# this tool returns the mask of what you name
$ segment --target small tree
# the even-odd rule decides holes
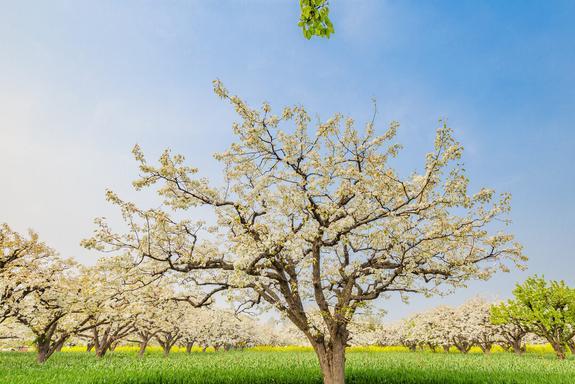
[[[12,316],[15,310],[26,296],[35,291],[42,290],[45,286],[46,280],[39,275],[42,266],[54,259],[56,252],[38,239],[39,235],[30,229],[28,236],[22,235],[12,230],[6,223],[0,225],[0,324]]]
[[[545,281],[543,277],[529,277],[523,284],[518,284],[513,292],[515,298],[492,308],[492,320],[497,324],[516,324],[522,328],[528,330],[545,339],[550,343],[559,359],[566,359],[566,346],[575,335],[575,289],[568,287],[564,281]]]
[[[182,330],[183,326],[182,321],[184,316],[184,312],[187,308],[182,307],[187,304],[176,301],[163,299],[156,302],[156,304],[160,307],[154,320],[158,329],[155,335],[156,340],[162,348],[165,357],[167,357],[175,344],[179,341],[182,336]]]
[[[490,312],[490,320],[497,328],[497,333],[498,339],[497,343],[507,350],[511,350],[517,354],[523,354],[526,350],[525,336],[528,334],[528,329],[519,319],[511,318],[504,303],[497,303],[492,306]]]
[[[431,351],[435,352],[438,347],[442,347],[447,353],[452,344],[450,324],[451,326],[454,315],[454,310],[446,306],[441,306],[418,314],[414,318],[415,322],[413,332],[415,338],[422,349],[425,346],[429,347]]]
[[[360,318],[355,319],[349,326],[350,334],[350,344],[356,346],[378,345],[381,343],[382,325],[378,318],[377,318],[371,314],[368,314]]]
[[[490,311],[491,307],[491,303],[480,297],[474,297],[456,309],[455,321],[459,323],[457,328],[467,335],[466,337],[470,340],[473,345],[479,346],[484,353],[490,353],[492,347],[498,339],[498,327],[492,324]]]
[[[141,293],[137,291],[141,286],[140,281],[144,278],[138,269],[131,264],[125,265],[125,259],[121,257],[100,258],[95,266],[83,268],[80,280],[81,286],[82,305],[81,310],[89,319],[90,328],[88,332],[82,334],[83,337],[89,339],[97,357],[102,357],[115,348],[120,341],[132,333],[135,329],[136,320],[144,311],[137,301]]]
[[[191,353],[194,345],[198,342],[201,335],[202,327],[201,321],[206,321],[200,317],[201,310],[190,311],[189,309],[183,311],[182,316],[179,321],[181,329],[181,335],[180,342],[183,347],[185,347],[186,353]]]
[[[74,263],[68,260],[63,260],[54,256],[50,261],[45,263],[35,272],[40,276],[44,285],[42,289],[36,289],[25,297],[14,310],[14,317],[22,324],[29,328],[35,336],[34,343],[38,352],[37,361],[42,364],[55,352],[59,351],[67,340],[74,335],[92,328],[91,316],[81,312],[82,307],[78,274]]]
[[[113,231],[102,218],[98,220],[98,231],[83,245],[105,251],[129,251],[138,262],[145,257],[163,263],[165,269],[194,275],[198,284],[214,287],[210,295],[229,288],[243,290],[243,308],[265,301],[277,308],[305,334],[318,356],[325,383],[344,383],[345,350],[349,337],[348,326],[356,311],[387,293],[424,293],[430,295],[442,292],[441,286],[456,288],[473,278],[487,279],[498,270],[508,270],[507,261],[519,263],[524,259],[519,245],[512,243],[513,236],[501,232],[492,234],[486,228],[509,210],[509,195],[497,201],[492,190],[482,189],[475,194],[468,194],[468,180],[459,162],[463,148],[453,138],[451,129],[444,125],[437,132],[433,151],[426,156],[423,172],[401,177],[389,164],[401,148],[392,142],[398,126],[394,122],[383,135],[377,136],[371,122],[363,134],[354,128],[354,121],[337,115],[308,132],[311,119],[303,107],[285,108],[281,115],[273,115],[267,103],[260,111],[251,108],[239,98],[228,94],[219,82],[215,82],[215,93],[232,104],[243,121],[232,128],[239,139],[227,150],[215,157],[223,163],[226,185],[219,189],[197,175],[197,169],[184,165],[184,157],[164,152],[157,166],[148,164],[139,146],[133,151],[140,164],[141,178],[134,183],[138,189],[160,184],[158,191],[168,208],[191,211],[200,206],[213,208],[218,220],[218,229],[203,237],[205,225],[188,220],[176,220],[169,211],[157,209],[143,210],[109,192],[108,199],[121,208],[131,231],[123,234]],[[311,312],[320,314],[322,326],[310,320]],[[280,125],[290,123],[288,130],[280,130]]]
[[[378,338],[378,344],[384,346],[396,346],[402,344],[401,337],[401,333],[402,323],[393,323],[391,324],[383,324],[381,328],[379,337]]]
[[[130,340],[139,343],[139,349],[138,356],[143,357],[150,342],[153,340],[160,330],[157,321],[161,310],[159,303],[166,299],[160,296],[160,292],[164,289],[159,289],[154,285],[148,285],[139,289],[136,299],[139,314],[135,319],[134,326],[135,330],[131,336],[135,336],[138,340]]]

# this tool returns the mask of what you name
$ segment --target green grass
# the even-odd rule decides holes
[[[321,383],[321,377],[314,353],[305,351],[274,352],[264,351],[236,351],[211,353],[173,354],[167,359],[157,352],[149,353],[142,359],[129,352],[115,352],[98,361],[93,355],[83,352],[56,353],[43,367],[35,363],[35,353],[0,352],[0,383],[21,384],[72,384],[77,383],[152,384],[219,383],[240,384],[287,383]],[[462,355],[458,354],[391,352],[349,352],[347,356],[347,383],[431,384],[460,383],[510,384],[555,383],[568,384],[575,383],[575,359],[571,357],[565,361],[557,361],[552,354],[529,353],[521,357],[506,353],[499,353],[486,356],[479,354]]]

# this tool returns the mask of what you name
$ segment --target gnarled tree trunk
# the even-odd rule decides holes
[[[51,355],[54,351],[50,351],[50,344],[48,340],[48,342],[44,342],[40,341],[41,342],[36,342],[37,353],[37,362],[41,364],[45,362]]]
[[[68,336],[63,336],[54,342],[49,338],[41,337],[36,340],[36,346],[38,354],[37,357],[37,362],[41,364],[45,362],[53,353],[60,350],[65,342]]]
[[[346,341],[342,338],[335,338],[326,343],[316,342],[311,342],[318,358],[323,377],[323,384],[345,384],[345,351]]]

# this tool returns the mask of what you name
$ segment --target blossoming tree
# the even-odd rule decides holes
[[[438,347],[442,347],[445,352],[449,352],[449,348],[453,345],[453,326],[454,310],[446,306],[440,306],[430,310],[414,314],[402,322],[402,326],[400,330],[400,340],[402,344],[414,351],[418,345],[421,348],[428,347],[431,351],[435,352]]]
[[[66,341],[73,336],[92,328],[91,315],[83,312],[82,289],[79,285],[78,269],[73,261],[55,257],[41,264],[35,272],[40,276],[44,282],[42,289],[36,289],[19,302],[18,306],[14,308],[14,316],[19,322],[27,327],[35,336],[34,343],[38,354],[37,361],[42,364],[55,352],[60,350]]]
[[[485,353],[490,353],[493,345],[500,339],[499,327],[491,323],[491,309],[492,303],[481,297],[473,297],[458,307],[453,312],[453,316],[445,323],[448,328],[454,344],[459,351],[466,354],[472,346],[477,346]]]
[[[122,255],[100,258],[94,266],[83,267],[80,279],[82,303],[81,312],[89,317],[89,323],[93,326],[80,336],[88,341],[89,349],[94,348],[97,357],[104,357],[108,351],[113,350],[119,343],[138,329],[136,324],[142,324],[144,318],[148,318],[152,315],[157,314],[157,311],[151,311],[149,306],[144,305],[145,300],[149,298],[148,293],[152,290],[163,291],[158,286],[158,279],[152,278],[142,265],[134,267],[132,263]],[[153,283],[157,284],[153,288],[149,285]],[[155,304],[160,307],[160,302]]]
[[[12,229],[5,223],[0,225],[0,324],[14,315],[14,311],[25,297],[34,291],[42,289],[46,285],[46,281],[38,271],[41,265],[44,265],[56,256],[55,251],[40,241],[37,233],[29,231],[28,236],[22,235]]]
[[[198,285],[211,288],[206,298],[223,290],[232,289],[245,291],[242,309],[266,301],[278,309],[303,332],[317,354],[325,383],[344,383],[345,351],[349,336],[348,325],[358,309],[390,292],[435,294],[445,290],[441,287],[458,287],[473,278],[488,279],[496,270],[508,270],[508,261],[519,263],[524,259],[519,246],[508,233],[491,233],[487,226],[509,211],[509,195],[496,199],[493,190],[481,189],[475,194],[468,193],[468,180],[459,161],[463,148],[453,138],[451,129],[444,126],[437,130],[433,151],[426,156],[421,173],[402,176],[392,168],[390,162],[399,153],[400,145],[392,143],[398,126],[395,122],[381,135],[376,134],[373,124],[369,123],[363,133],[356,129],[353,121],[338,114],[310,130],[311,118],[303,107],[285,108],[280,115],[274,114],[266,102],[260,110],[252,108],[215,81],[215,93],[233,105],[242,120],[232,127],[237,139],[226,151],[216,155],[222,166],[226,184],[219,188],[197,174],[199,170],[185,164],[184,157],[165,151],[156,165],[147,162],[141,149],[136,146],[133,153],[140,164],[141,178],[133,182],[137,189],[158,185],[158,192],[167,207],[192,213],[196,208],[211,207],[217,216],[218,227],[205,236],[205,224],[189,220],[179,220],[166,209],[142,210],[109,191],[108,199],[119,206],[131,230],[116,232],[102,219],[97,220],[98,228],[92,238],[84,241],[84,246],[108,251],[121,250],[131,252],[136,259],[147,258],[163,263],[166,269],[193,275]],[[309,320],[309,311],[319,311],[323,324],[320,328]]]

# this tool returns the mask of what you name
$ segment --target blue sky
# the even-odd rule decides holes
[[[382,131],[392,119],[401,122],[399,140],[406,147],[397,164],[404,173],[421,167],[423,155],[430,149],[439,118],[447,118],[465,148],[464,160],[473,187],[487,186],[513,194],[512,229],[530,257],[528,272],[499,275],[488,282],[471,283],[470,288],[444,299],[415,299],[407,308],[394,299],[383,303],[392,319],[439,302],[458,303],[475,294],[507,297],[515,282],[534,272],[575,284],[575,231],[574,226],[575,154],[575,1],[332,1],[331,12],[336,31],[332,38],[305,40],[297,26],[297,0],[273,1],[16,1],[0,0],[0,162],[2,169],[0,196],[0,218],[21,231],[31,226],[64,255],[91,263],[98,256],[79,247],[79,240],[91,234],[93,217],[116,214],[104,201],[104,189],[110,187],[129,199],[151,201],[132,192],[130,182],[137,173],[129,151],[138,142],[152,158],[168,146],[183,154],[207,176],[219,177],[219,166],[210,156],[233,140],[230,127],[234,112],[211,92],[211,81],[219,77],[230,90],[256,105],[266,99],[275,107],[300,103],[323,118],[340,111],[362,123],[371,118],[373,97],[378,104],[377,124]]]

